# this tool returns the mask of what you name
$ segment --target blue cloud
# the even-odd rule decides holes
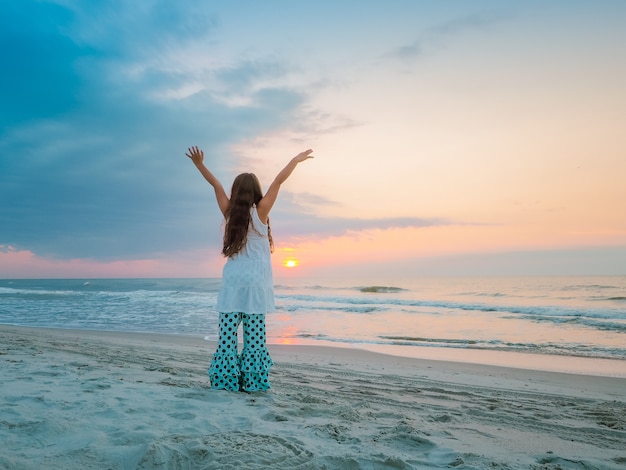
[[[0,142],[0,153],[16,157],[1,160],[0,204],[11,209],[0,214],[3,242],[26,246],[38,252],[75,257],[139,256],[179,247],[183,244],[201,244],[207,227],[192,227],[202,213],[213,211],[216,220],[218,215],[212,200],[212,194],[184,155],[187,146],[195,142],[205,147],[207,162],[218,171],[225,166],[226,145],[244,135],[257,133],[279,123],[300,98],[273,90],[273,99],[260,98],[261,107],[232,109],[213,103],[204,110],[184,107],[156,106],[129,98],[106,106],[75,110],[61,122],[30,127],[28,132],[17,133]]]
[[[129,2],[119,2],[102,12],[102,3],[88,4],[90,10],[71,12],[55,5],[23,1],[18,8],[3,2],[1,16],[12,28],[3,28],[2,40],[15,48],[9,53],[2,47],[2,57],[7,73],[3,73],[0,92],[2,114],[0,132],[0,242],[50,256],[107,259],[141,257],[174,249],[195,248],[209,242],[216,242],[220,237],[215,222],[220,217],[208,188],[183,153],[193,143],[204,147],[208,164],[219,173],[236,165],[226,152],[229,144],[284,124],[303,101],[304,96],[289,89],[253,89],[251,77],[262,68],[282,74],[277,64],[247,63],[230,67],[223,78],[237,82],[252,101],[249,106],[230,107],[216,99],[209,87],[183,99],[170,100],[154,99],[150,91],[179,86],[185,80],[180,72],[151,67],[132,77],[124,75],[126,69],[159,60],[159,45],[166,45],[166,38],[182,42],[200,31],[198,22],[168,2],[150,2],[151,15],[138,17],[141,12],[124,10]],[[34,65],[24,60],[25,54],[38,59]]]

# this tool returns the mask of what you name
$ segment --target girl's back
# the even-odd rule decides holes
[[[251,222],[248,229],[246,245],[241,251],[230,258],[234,260],[243,259],[256,260],[270,263],[270,256],[271,252],[269,238],[269,227],[260,220],[255,205],[250,210],[251,218]]]

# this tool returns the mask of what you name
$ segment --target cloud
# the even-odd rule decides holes
[[[273,132],[295,122],[295,140],[361,125],[354,120],[305,107],[307,94],[288,83],[295,66],[274,56],[244,57],[223,61],[217,60],[219,21],[202,2],[175,3],[162,1],[97,3],[66,0],[55,4],[38,2],[3,3],[0,9],[2,25],[0,57],[8,72],[0,77],[0,99],[9,104],[0,111],[0,205],[0,242],[47,257],[106,260],[150,258],[184,247],[190,250],[221,245],[220,216],[212,192],[183,154],[190,144],[204,147],[207,164],[218,174],[229,174],[246,158],[233,152],[233,144]],[[288,192],[272,217],[287,238],[336,235],[361,229],[434,225],[442,221],[418,219],[341,219],[314,217],[311,208],[333,202],[309,193],[290,201]]]
[[[403,273],[407,275],[448,276],[533,276],[624,275],[626,263],[626,247],[581,247],[571,249],[531,250],[491,253],[477,253],[417,258],[396,261],[392,267],[381,264],[379,273]]]
[[[294,241],[305,238],[323,238],[343,235],[350,232],[368,231],[373,229],[384,230],[395,228],[408,228],[453,225],[454,222],[441,218],[397,217],[365,219],[361,218],[337,217],[325,217],[316,215],[316,209],[337,206],[337,202],[319,195],[306,193],[298,194],[283,191],[272,212],[271,219],[273,233],[286,241]]]
[[[475,31],[488,32],[492,30],[494,26],[514,18],[514,13],[500,9],[495,10],[486,10],[479,12],[475,12],[456,17],[438,24],[427,30],[427,34],[431,36],[448,37]]]
[[[338,236],[351,232],[357,232],[376,229],[377,230],[385,230],[395,228],[419,228],[446,225],[450,225],[452,223],[443,219],[406,217],[362,219],[356,218],[334,218],[312,217],[307,220],[303,219],[294,220],[293,216],[289,221],[280,220],[284,226],[283,230],[287,232],[290,237],[298,238],[302,238]]]
[[[333,264],[332,270],[324,263],[314,266],[299,265],[306,270],[306,276],[328,276],[331,271],[334,276],[344,276],[348,278],[357,278],[361,277],[385,279],[398,279],[404,277],[426,276],[430,278],[456,276],[469,277],[482,276],[486,277],[515,276],[619,276],[625,275],[626,257],[626,245],[613,247],[582,247],[567,249],[525,250],[516,251],[482,252],[427,256],[411,256],[407,253],[401,256],[386,256],[375,259],[360,257],[342,257],[340,262]],[[548,278],[545,283],[551,283]]]
[[[19,250],[11,246],[0,245],[0,278],[47,278],[51,277],[78,278],[127,277],[144,277],[148,275],[156,277],[195,277],[218,276],[223,262],[218,253],[207,250],[171,253],[167,256],[159,259],[148,259],[114,260],[109,261],[86,259],[62,259],[42,257],[28,250]]]
[[[513,19],[513,13],[499,9],[480,12],[469,13],[440,23],[425,29],[414,40],[395,47],[384,54],[384,58],[400,60],[404,62],[409,61],[413,61],[421,57],[426,53],[436,48],[440,48],[453,38],[460,35],[478,31],[479,32],[487,33],[491,31],[493,27],[503,22]]]
[[[194,15],[194,5],[186,1],[184,9],[173,2],[117,2],[94,5],[83,2],[65,2],[65,6],[26,1],[2,3],[0,14],[4,27],[0,37],[6,47],[0,48],[0,59],[8,73],[1,74],[0,156],[0,242],[43,255],[72,258],[118,259],[142,258],[184,247],[193,249],[220,241],[219,214],[211,191],[184,155],[187,146],[196,144],[204,147],[208,164],[218,172],[226,172],[238,164],[226,150],[233,142],[283,126],[296,111],[306,97],[290,88],[260,86],[255,77],[275,79],[287,70],[277,62],[245,61],[222,68],[211,65],[202,54],[192,65],[182,65],[173,50],[184,49],[202,33],[198,41],[205,43],[215,23],[207,14]],[[183,87],[189,83],[198,84],[195,93],[168,98],[159,92]],[[219,93],[225,90],[233,96],[239,92],[248,101],[235,107]],[[27,63],[27,55],[43,59],[32,66]]]

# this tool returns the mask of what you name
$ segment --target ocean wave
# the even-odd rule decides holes
[[[595,284],[578,284],[576,285],[571,285],[565,286],[561,289],[564,290],[578,290],[599,289],[617,289],[621,287],[613,285]]]
[[[620,338],[626,338],[626,278],[615,280],[592,280],[567,301],[560,297],[559,286],[536,282],[529,288],[516,282],[505,284],[465,284],[454,281],[446,285],[417,282],[406,284],[410,289],[399,288],[405,280],[395,279],[373,281],[347,280],[330,287],[319,286],[316,280],[305,281],[307,286],[277,286],[275,293],[278,315],[268,315],[269,332],[275,331],[306,342],[366,343],[401,348],[432,348],[479,349],[626,359],[626,347]],[[215,340],[218,336],[218,314],[215,307],[221,281],[216,279],[194,280],[30,280],[0,281],[0,323],[56,327],[207,335]],[[619,290],[588,290],[591,285],[610,284],[623,285]],[[588,336],[595,344],[573,344],[593,329],[593,334]],[[493,328],[482,330],[481,325],[493,321]],[[538,329],[546,331],[546,336],[531,334]],[[428,330],[428,321],[436,323],[437,329]],[[537,292],[547,292],[546,298],[537,299]],[[553,330],[564,334],[548,335]],[[570,286],[580,281],[567,281]]]
[[[509,352],[518,352],[536,354],[619,360],[626,360],[626,349],[577,344],[535,343],[523,343],[507,342],[493,339],[484,341],[471,339],[450,339],[401,336],[380,336],[376,339],[360,339],[336,337],[320,334],[300,333],[292,336],[296,338],[319,340],[327,342],[350,344],[370,344],[413,347],[463,349]]]
[[[377,286],[376,285],[372,286],[358,287],[356,289],[364,293],[396,293],[406,291],[406,289],[398,287],[390,286]]]
[[[323,334],[313,334],[305,333],[301,333],[297,335],[296,336],[296,337],[310,339],[310,338],[317,339],[323,339],[325,340],[329,338],[327,335]]]
[[[317,284],[311,285],[299,286],[293,285],[279,284],[275,284],[274,287],[276,290],[297,291],[304,289],[307,290],[319,291],[321,290],[328,291],[345,290],[345,288],[334,286],[335,287],[329,286],[325,286]]]
[[[77,292],[73,290],[54,290],[20,289],[0,287],[0,298],[19,298],[23,299],[34,298],[42,299],[46,298],[63,297],[69,297],[76,296]]]
[[[452,339],[430,338],[421,337],[399,336],[379,336],[379,338],[388,340],[405,342],[422,343],[428,343],[451,344],[463,344],[474,345],[479,342],[475,340],[463,339]]]
[[[538,322],[561,324],[574,324],[581,325],[598,330],[615,332],[620,333],[626,333],[626,322],[622,323],[609,320],[611,319],[596,319],[582,316],[560,317],[546,317],[538,315],[524,315],[525,318]]]
[[[53,290],[39,289],[12,288],[0,287],[0,298],[12,298],[26,300],[33,300],[70,299],[74,298],[79,299],[93,299],[98,302],[117,301],[131,301],[152,300],[168,302],[177,299],[200,298],[215,297],[218,292],[209,290],[205,291],[151,290],[142,289],[132,290],[81,290],[71,289],[63,290],[57,289]]]
[[[358,313],[367,314],[371,313],[384,312],[390,309],[378,306],[343,306],[321,305],[285,305],[277,304],[276,307],[277,311],[296,312],[300,310],[313,311],[311,310],[320,311],[328,311],[350,313]]]
[[[297,310],[301,309],[320,308],[336,309],[342,307],[358,305],[362,306],[366,305],[379,307],[381,311],[388,310],[412,308],[429,308],[446,310],[477,311],[488,313],[511,314],[540,318],[561,317],[584,317],[611,320],[626,320],[626,310],[618,308],[576,308],[561,306],[549,306],[492,304],[449,301],[405,299],[389,297],[356,297],[300,295],[277,295],[276,298],[282,300],[285,309]]]
[[[508,294],[497,292],[489,293],[491,292],[474,292],[476,293],[472,293],[466,294],[471,296],[480,297],[491,297],[496,298],[509,297],[509,294]]]

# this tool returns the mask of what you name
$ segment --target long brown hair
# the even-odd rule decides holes
[[[222,254],[227,257],[231,257],[237,254],[245,247],[247,240],[248,229],[251,223],[251,218],[250,209],[260,201],[263,196],[260,184],[258,178],[252,173],[242,173],[235,178],[231,190],[230,202],[227,210],[225,214],[226,221],[224,235],[224,241]],[[268,233],[270,246],[273,249],[273,243],[271,232]]]

